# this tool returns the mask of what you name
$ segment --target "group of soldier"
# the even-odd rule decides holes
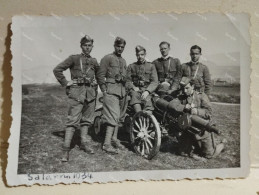
[[[93,39],[86,35],[80,41],[82,53],[77,55],[72,55],[54,68],[54,74],[62,86],[66,87],[69,106],[63,147],[61,161],[65,162],[69,160],[70,144],[76,129],[80,129],[81,137],[81,143],[80,148],[90,154],[94,154],[94,148],[90,146],[91,138],[88,132],[89,128],[93,122],[94,113],[95,109],[98,84],[103,94],[103,99],[102,122],[106,127],[104,142],[101,148],[106,152],[112,154],[118,154],[120,150],[124,150],[125,148],[118,138],[118,129],[122,125],[127,98],[125,97],[130,96],[129,105],[133,107],[136,113],[142,110],[153,113],[154,108],[152,102],[152,94],[155,93],[161,96],[167,94],[171,94],[180,89],[184,92],[177,97],[180,103],[175,105],[175,109],[195,115],[197,115],[205,119],[209,120],[211,116],[211,107],[208,96],[211,88],[211,80],[209,71],[206,65],[199,62],[201,54],[201,48],[196,45],[192,46],[190,50],[191,61],[187,63],[181,64],[179,59],[169,56],[170,46],[169,42],[161,42],[159,46],[160,50],[162,56],[151,63],[146,61],[146,49],[138,44],[135,49],[137,60],[138,61],[127,66],[126,60],[121,56],[127,43],[121,36],[116,38],[114,44],[114,52],[103,57],[99,65],[96,59],[90,56],[93,46]],[[182,136],[180,143],[180,155],[190,155],[194,145],[200,149],[200,156],[211,158],[217,156],[224,148],[224,144],[213,145],[211,133],[205,131],[203,135],[189,136],[190,135]],[[71,81],[67,80],[62,72],[70,68],[71,76]]]

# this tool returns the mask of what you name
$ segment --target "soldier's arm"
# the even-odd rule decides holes
[[[100,63],[100,66],[97,72],[96,76],[97,82],[99,85],[102,92],[105,92],[107,90],[105,81],[105,77],[108,69],[109,59],[106,55],[104,58],[103,57]]]
[[[150,79],[151,81],[149,85],[146,90],[150,93],[154,92],[156,89],[158,85],[158,78],[156,69],[154,64],[152,64],[151,71],[151,77]]]
[[[185,112],[185,104],[184,106],[178,98],[173,99],[170,103],[170,107],[171,107],[176,111],[181,113]]]
[[[171,90],[177,90],[181,79],[182,77],[182,73],[181,64],[179,59],[175,59],[177,60],[176,63],[176,73],[174,78],[173,79],[173,83],[171,87]]]
[[[67,70],[69,68],[73,65],[73,60],[71,55],[70,57],[69,57],[65,60],[59,64],[54,68],[53,72],[56,78],[62,86],[66,86],[68,82],[65,77],[63,73],[63,71]]]
[[[99,71],[100,66],[96,59],[94,57],[94,70],[96,75],[97,73],[98,69]]]
[[[126,75],[126,82],[125,86],[127,90],[129,90],[133,89],[134,86],[133,86],[131,74],[131,66],[130,64],[127,68]]]
[[[201,107],[196,109],[198,110],[198,115],[199,116],[206,119],[210,118],[212,114],[212,111],[211,104],[208,97],[205,93],[203,93],[199,95],[201,99]]]
[[[203,73],[204,77],[205,91],[206,94],[209,95],[211,90],[211,86],[212,82],[211,83],[211,78],[208,67],[206,66],[205,65]]]

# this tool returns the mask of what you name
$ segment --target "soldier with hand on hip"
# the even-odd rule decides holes
[[[95,80],[95,76],[98,69],[99,65],[96,59],[90,56],[93,46],[93,39],[86,35],[80,41],[82,52],[82,54],[72,55],[55,67],[53,71],[55,76],[62,86],[66,87],[68,98],[68,104],[69,106],[67,119],[66,123],[65,138],[63,146],[63,150],[62,161],[65,162],[69,160],[69,154],[71,142],[73,136],[76,129],[80,128],[81,134],[81,143],[80,148],[86,152],[86,153],[93,154],[94,152],[93,148],[88,144],[92,141],[90,136],[88,134],[88,130],[93,121],[93,116],[95,109],[96,100],[97,92],[97,84]],[[72,81],[67,81],[67,80],[62,72],[70,68],[71,77]]]
[[[135,112],[138,112],[142,110],[141,104],[142,106],[143,104],[144,110],[152,112],[154,109],[153,104],[152,106],[151,96],[150,94],[154,92],[156,89],[158,85],[158,81],[156,69],[154,64],[147,62],[145,58],[146,54],[146,50],[143,46],[138,46],[134,49],[136,50],[137,62],[134,63],[129,65],[127,69],[127,78],[126,87],[130,92],[131,99],[129,104],[133,106]]]
[[[212,111],[211,104],[206,94],[202,92],[195,91],[194,88],[195,81],[189,77],[182,77],[180,84],[182,91],[183,89],[183,94],[179,95],[177,99],[174,99],[174,108],[177,112],[184,113],[188,113],[192,115],[196,115],[206,120],[211,120]],[[204,157],[209,159],[218,156],[224,148],[224,144],[220,142],[217,146],[215,143],[213,132],[208,131],[204,130],[206,131],[202,131],[201,130],[202,134],[192,134],[188,132],[183,132],[183,134],[180,138],[179,143],[179,151],[181,155],[187,155],[195,158]],[[195,151],[199,156],[192,152]],[[195,150],[192,149],[195,147]]]
[[[178,89],[179,83],[181,79],[181,73],[180,68],[181,70],[181,64],[179,59],[169,56],[170,47],[170,43],[164,41],[159,44],[160,50],[162,56],[152,62],[155,66],[157,71],[159,84],[157,89],[156,92],[160,95],[166,94],[170,94]]]
[[[187,63],[182,64],[181,73],[182,77],[192,77],[194,81],[195,90],[206,93],[208,95],[210,94],[211,88],[211,76],[209,70],[207,66],[199,62],[199,61],[201,54],[202,49],[199,46],[195,45],[191,47],[190,50],[191,61]]]
[[[97,74],[97,81],[103,94],[103,102],[102,121],[106,126],[106,133],[104,143],[102,148],[105,152],[113,154],[119,154],[119,149],[123,150],[124,147],[117,138],[119,124],[121,120],[122,114],[122,109],[125,102],[126,91],[125,90],[126,63],[125,59],[120,55],[123,53],[126,42],[123,38],[117,37],[114,43],[114,52],[103,57],[100,63],[100,68]]]

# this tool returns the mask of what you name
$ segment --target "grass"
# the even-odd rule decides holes
[[[210,100],[213,102],[217,102],[234,103],[240,103],[240,86],[213,86],[212,89],[210,97]]]
[[[183,157],[175,154],[176,143],[174,139],[170,139],[166,141],[162,141],[161,150],[155,158],[151,160],[146,160],[135,154],[130,145],[129,136],[124,129],[120,129],[119,137],[127,148],[126,150],[117,155],[111,155],[104,153],[101,149],[101,142],[96,141],[88,144],[90,144],[96,147],[96,153],[93,155],[88,155],[79,149],[79,140],[78,131],[75,135],[73,143],[73,147],[70,153],[70,161],[67,163],[60,163],[61,146],[64,138],[64,123],[66,120],[67,110],[65,90],[59,86],[55,85],[27,85],[23,87],[22,113],[18,169],[18,174],[41,173],[89,172],[112,171],[160,170],[199,169],[238,167],[240,166],[240,105],[234,105],[227,106],[223,105],[217,105],[213,104],[214,119],[218,127],[224,134],[220,137],[215,136],[217,140],[226,138],[228,142],[226,146],[225,152],[215,159],[212,159],[205,162],[201,162],[187,157]]]

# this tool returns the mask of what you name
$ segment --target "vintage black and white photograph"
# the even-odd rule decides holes
[[[247,176],[249,171],[249,134],[250,98],[249,94],[250,56],[249,17],[245,14],[194,13],[190,14],[161,13],[117,14],[111,13],[106,15],[50,16],[17,16],[13,18],[12,29],[12,74],[13,78],[12,111],[13,120],[9,142],[7,180],[10,185],[26,184],[30,185],[36,183],[44,184],[92,182],[102,182],[132,180],[150,180],[194,178],[231,178]]]

